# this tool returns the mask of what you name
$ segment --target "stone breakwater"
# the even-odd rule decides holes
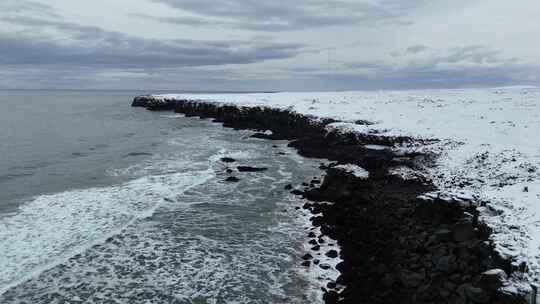
[[[418,164],[432,161],[433,155],[397,153],[389,149],[373,149],[368,147],[375,145],[391,147],[405,142],[418,143],[417,139],[406,137],[392,137],[330,131],[325,126],[336,121],[309,117],[287,110],[256,107],[248,107],[193,100],[167,100],[145,96],[135,97],[132,105],[154,110],[170,110],[190,116],[211,118],[229,128],[254,130],[257,138],[288,140],[301,156],[327,159],[332,163],[320,166],[326,173],[321,183],[317,178],[292,192],[307,199],[303,208],[310,210],[313,215],[311,221],[322,233],[337,241],[341,249],[340,256],[342,260],[336,267],[340,274],[336,282],[332,282],[323,290],[325,303],[535,303],[536,291],[522,278],[528,267],[524,263],[518,266],[497,254],[490,239],[491,230],[479,221],[477,207],[481,202],[461,199],[446,199],[423,195],[436,189],[430,181],[420,177],[404,178],[391,173],[393,168],[407,168],[415,171]],[[298,259],[304,268],[319,267],[313,257],[320,248],[321,237],[310,232],[312,251]],[[354,164],[369,171],[369,177],[359,177],[349,171],[338,169],[341,164]],[[327,257],[337,252],[326,252]]]

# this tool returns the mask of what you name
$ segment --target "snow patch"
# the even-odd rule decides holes
[[[343,165],[338,165],[333,168],[339,169],[348,173],[352,173],[355,177],[363,179],[368,179],[369,177],[369,172],[363,168],[360,167],[356,165],[350,164],[347,164]]]

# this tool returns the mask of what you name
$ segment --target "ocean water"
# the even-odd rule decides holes
[[[320,291],[311,274],[298,266],[304,250],[308,226],[305,215],[293,208],[303,203],[282,189],[288,183],[296,184],[318,175],[318,161],[303,159],[287,148],[285,142],[273,142],[249,138],[249,133],[226,129],[207,120],[188,118],[169,112],[152,112],[130,106],[131,97],[142,92],[100,91],[0,91],[0,252],[0,303],[312,303],[320,301]],[[237,165],[268,166],[268,171],[260,173],[237,173],[240,183],[226,183],[226,166],[219,159],[226,156],[238,159]]]

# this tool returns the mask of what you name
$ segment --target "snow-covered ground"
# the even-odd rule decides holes
[[[311,92],[239,94],[175,95],[154,95],[164,99],[190,99],[230,103],[246,106],[263,106],[288,109],[304,114],[320,117],[337,119],[344,122],[333,124],[329,127],[349,131],[390,135],[403,135],[429,139],[440,139],[440,141],[423,146],[411,147],[392,147],[396,149],[416,149],[435,152],[440,155],[436,167],[427,169],[426,173],[441,190],[442,194],[472,197],[490,203],[482,208],[484,221],[490,224],[495,233],[493,237],[500,251],[528,263],[532,279],[536,281],[540,278],[540,87],[507,87],[505,88],[438,90],[393,91]],[[395,174],[405,174],[397,169]]]

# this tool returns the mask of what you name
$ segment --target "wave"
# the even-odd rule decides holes
[[[102,243],[108,238],[119,233],[138,220],[151,217],[162,204],[193,187],[203,184],[215,176],[214,171],[209,167],[203,170],[142,177],[120,185],[107,187],[68,191],[50,195],[43,195],[36,197],[22,206],[16,214],[0,219],[0,295],[15,286],[36,276],[97,244]]]

